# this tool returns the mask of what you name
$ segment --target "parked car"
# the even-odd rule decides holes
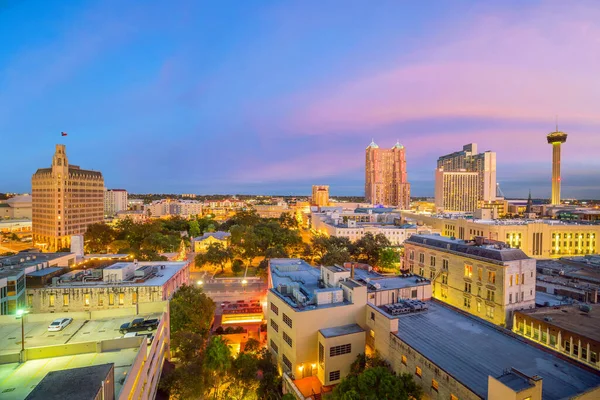
[[[142,336],[147,338],[147,343],[149,346],[152,342],[154,338],[154,334],[152,333],[151,333],[130,332],[124,335],[123,338],[134,337],[138,337]]]
[[[136,318],[130,322],[122,324],[119,330],[120,333],[123,334],[131,332],[148,331],[156,329],[158,327],[159,321],[158,319],[150,319],[144,320],[144,318]]]
[[[70,324],[73,320],[72,318],[61,318],[54,320],[48,327],[48,331],[60,331]]]

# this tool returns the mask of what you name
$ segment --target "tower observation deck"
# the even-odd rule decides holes
[[[561,157],[561,145],[567,141],[567,134],[557,130],[548,134],[547,139],[548,143],[552,145],[553,149],[552,158],[552,184],[551,205],[560,205],[561,177],[560,167]]]

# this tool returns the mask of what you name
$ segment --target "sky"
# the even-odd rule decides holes
[[[431,196],[437,157],[461,149],[464,144],[476,142],[481,150],[497,151],[498,182],[507,197],[550,197],[551,149],[544,137],[558,126],[569,135],[562,154],[562,197],[600,198],[600,3],[596,1],[387,1],[317,0],[293,1],[76,1],[63,2],[0,0],[0,168],[0,192],[29,192],[31,175],[39,168],[50,166],[55,143],[65,143],[70,163],[103,172],[107,188],[124,188],[133,193],[233,193],[296,195],[309,194],[311,184],[328,184],[332,195],[364,195],[365,148],[373,138],[380,147],[391,147],[398,140],[406,147],[407,169],[413,196]]]

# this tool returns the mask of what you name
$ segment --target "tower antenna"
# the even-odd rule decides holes
[[[556,130],[558,133],[558,117],[557,113],[555,117],[556,121]]]

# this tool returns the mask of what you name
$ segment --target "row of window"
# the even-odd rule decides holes
[[[491,284],[495,284],[496,282],[496,272],[494,271],[487,271],[487,282]],[[464,271],[464,276],[468,278],[472,278],[473,272],[473,266],[471,265],[465,264]],[[482,267],[478,267],[477,272],[477,279],[480,281],[484,280],[483,279],[483,269]]]
[[[436,379],[432,379],[431,388],[437,392],[439,391],[439,384],[437,380]],[[415,375],[419,377],[420,378],[422,378],[422,371],[421,367],[417,366],[415,368]],[[401,357],[401,361],[406,367],[407,365],[407,358],[404,354]],[[452,394],[450,394],[450,400],[458,400],[458,397]]]
[[[55,307],[55,295],[51,294],[48,298],[48,307]],[[125,301],[125,293],[118,293],[118,305],[124,305]],[[91,302],[89,293],[84,293],[84,306],[90,306]],[[62,302],[64,307],[69,306],[69,294],[63,294]],[[108,305],[115,305],[115,293],[109,293]],[[133,292],[132,295],[132,305],[138,304],[137,293]],[[104,306],[104,297],[99,295],[98,300],[98,306]],[[33,305],[33,296],[31,293],[28,297],[28,304],[31,308]]]
[[[332,346],[330,349],[330,357],[332,357],[351,353],[351,344],[343,344],[345,345]]]

